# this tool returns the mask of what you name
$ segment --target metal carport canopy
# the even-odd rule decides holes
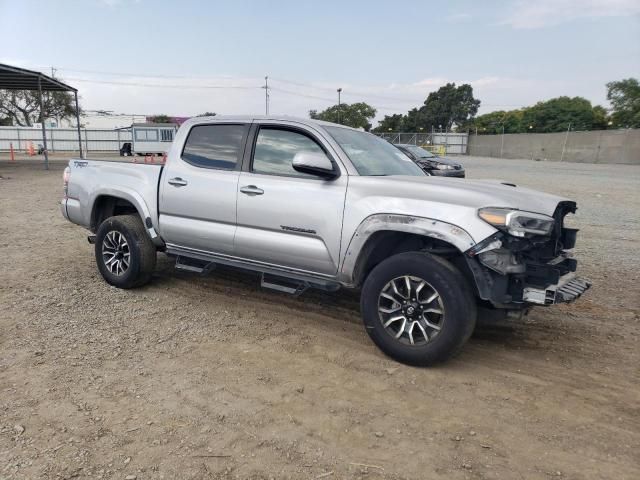
[[[40,72],[29,70],[0,63],[0,89],[11,90],[34,90],[39,92],[41,119],[45,160],[45,168],[48,169],[48,154],[44,119],[42,114],[43,106],[42,91],[63,92],[73,92],[75,99],[76,115],[80,157],[83,157],[80,129],[80,123],[78,103],[77,89],[76,89]]]

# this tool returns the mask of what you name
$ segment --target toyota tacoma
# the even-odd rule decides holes
[[[72,158],[64,173],[64,197],[60,206],[64,218],[89,230],[98,269],[106,282],[118,288],[136,288],[150,281],[159,251],[173,258],[178,269],[206,274],[219,263],[260,272],[262,286],[298,295],[310,287],[333,291],[341,287],[360,290],[362,320],[369,336],[386,354],[406,364],[427,365],[448,359],[462,348],[474,329],[479,308],[521,313],[532,307],[575,301],[591,284],[575,275],[577,261],[572,256],[577,230],[564,225],[565,216],[577,211],[574,201],[499,181],[451,179],[427,175],[399,149],[370,133],[326,122],[284,117],[215,117],[192,118],[180,127],[163,166]]]

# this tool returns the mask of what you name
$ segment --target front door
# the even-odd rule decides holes
[[[303,271],[335,276],[338,268],[343,213],[348,176],[344,174],[333,180],[325,180],[319,177],[300,173],[293,169],[292,162],[294,155],[301,151],[317,152],[331,157],[328,147],[311,131],[296,127],[270,124],[263,124],[258,127],[249,168],[241,173],[238,185],[238,206],[236,240],[236,255],[268,264]],[[335,169],[339,168],[334,160]]]
[[[188,133],[183,152],[173,152],[161,178],[161,195],[159,205],[160,212],[159,221],[163,237],[167,243],[202,251],[226,254],[234,254],[234,237],[236,226],[236,207],[237,187],[244,149],[250,124],[228,124],[214,123],[206,125],[194,125]]]

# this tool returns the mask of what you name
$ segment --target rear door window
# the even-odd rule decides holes
[[[247,128],[243,124],[227,125],[215,125],[202,125],[194,126],[189,133],[182,154],[182,159],[191,164],[198,167],[228,170],[234,170],[240,162]]]

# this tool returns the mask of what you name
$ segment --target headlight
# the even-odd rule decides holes
[[[438,162],[434,160],[428,160],[424,162],[429,168],[440,170],[454,170],[455,168],[454,166]]]
[[[541,214],[510,209],[500,208],[483,208],[478,211],[478,216],[488,223],[500,229],[505,230],[513,236],[524,237],[528,234],[533,235],[548,235],[552,232],[555,222],[554,218]]]

